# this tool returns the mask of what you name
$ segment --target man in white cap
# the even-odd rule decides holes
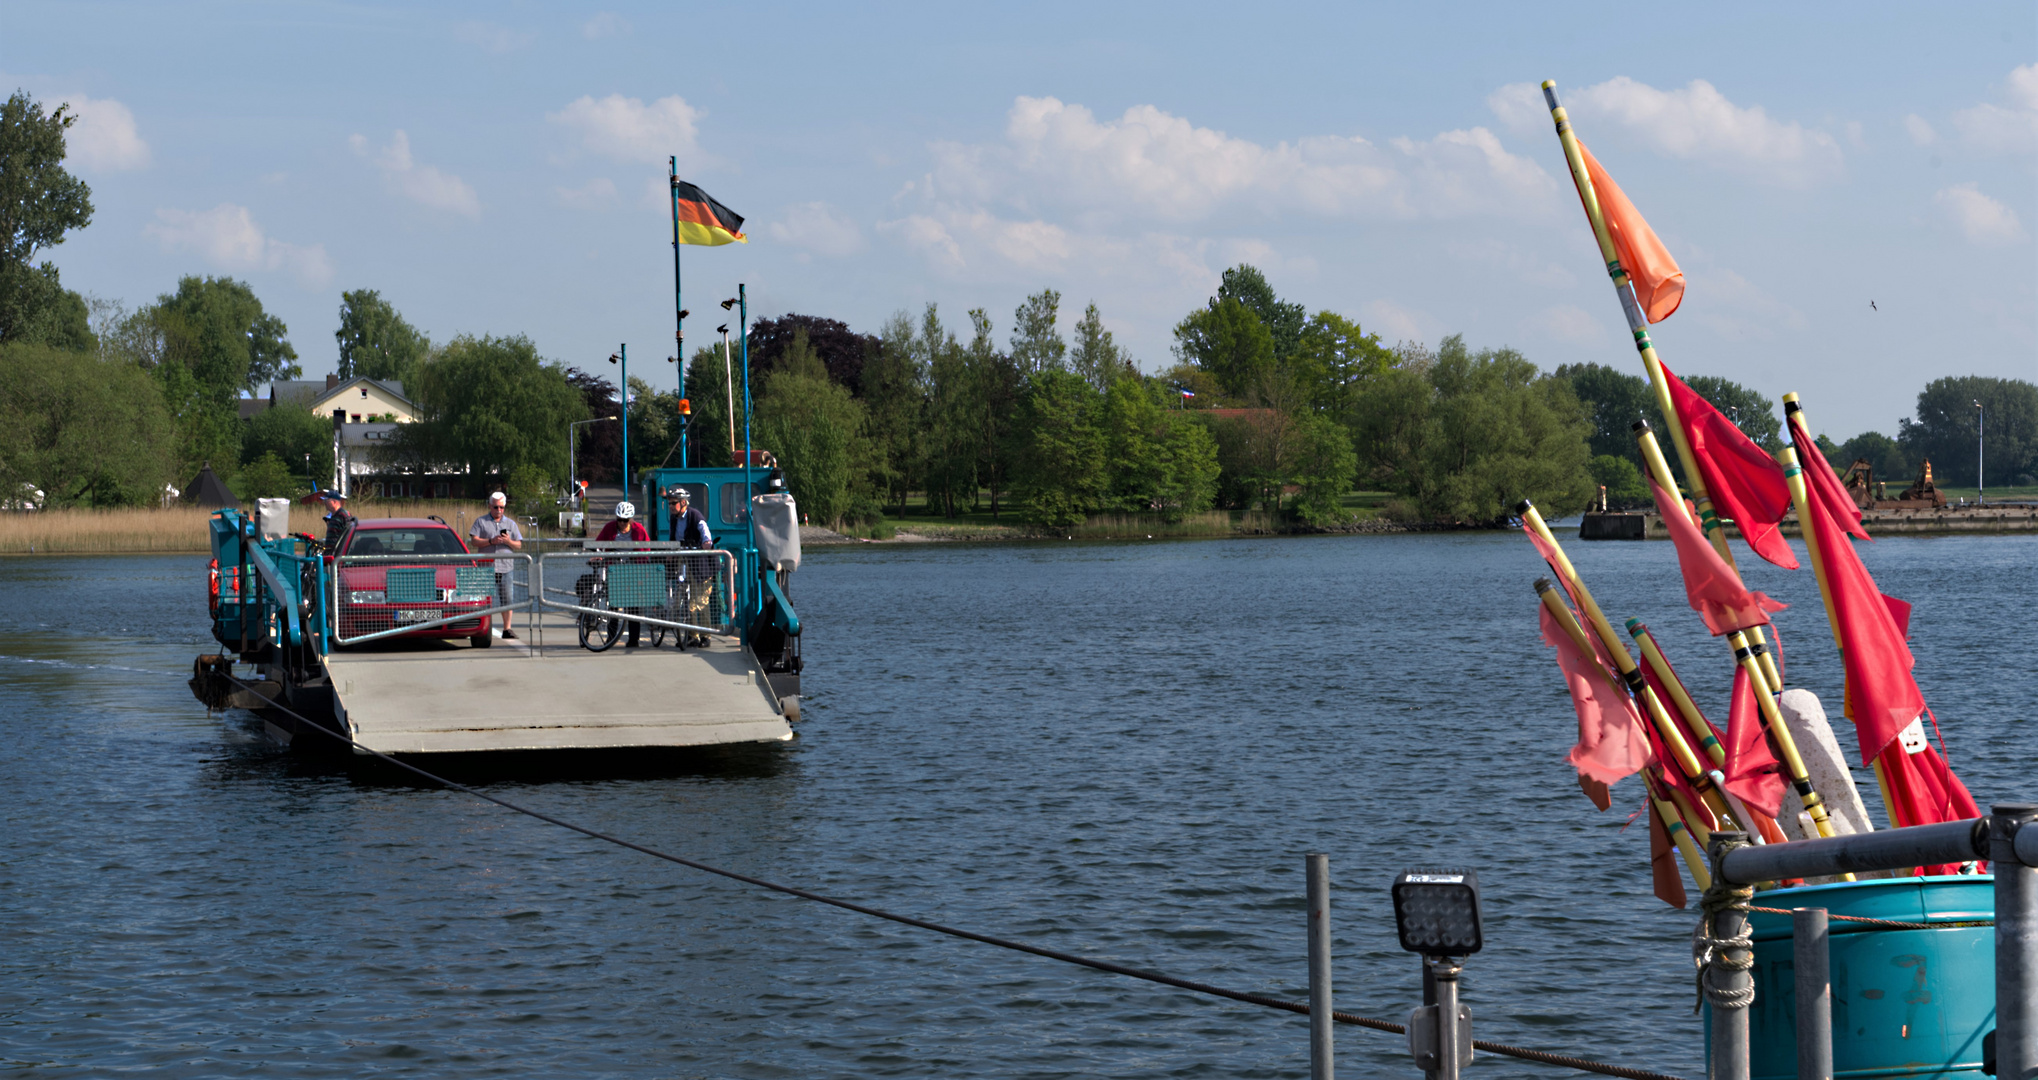
[[[489,495],[489,514],[476,519],[469,530],[478,550],[497,553],[520,550],[523,540],[515,519],[506,514],[506,495],[497,490]],[[499,604],[511,604],[511,577],[513,561],[505,559],[496,559],[494,568]],[[505,610],[500,613],[502,621],[502,639],[516,640],[511,624],[511,611]]]

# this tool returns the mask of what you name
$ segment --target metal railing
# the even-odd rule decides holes
[[[541,584],[538,603],[542,608],[598,618],[618,619],[686,633],[725,636],[734,635],[735,554],[719,549],[686,549],[676,542],[587,541],[577,550],[546,552],[537,558],[537,579]]]
[[[335,560],[331,571],[328,598],[332,644],[342,646],[439,629],[443,637],[479,636],[484,617],[515,610],[535,615],[535,560],[526,553],[488,554],[342,556]]]

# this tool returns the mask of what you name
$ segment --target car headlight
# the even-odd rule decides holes
[[[354,590],[349,593],[349,602],[355,604],[380,604],[386,602],[386,592],[382,590]]]

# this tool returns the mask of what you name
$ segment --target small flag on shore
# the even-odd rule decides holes
[[[747,238],[741,230],[744,218],[725,207],[692,183],[674,178],[671,182],[675,208],[675,229],[679,244],[718,246],[734,242],[747,244]]]

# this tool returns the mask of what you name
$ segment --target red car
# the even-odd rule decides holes
[[[399,560],[340,565],[338,573],[338,637],[344,639],[457,616],[462,610],[482,610],[496,605],[496,587],[493,558],[477,558],[471,562],[437,561],[408,565]],[[359,520],[340,544],[341,557],[376,556],[444,556],[470,553],[463,538],[444,522],[434,519],[394,518]],[[393,638],[469,639],[476,648],[491,646],[490,617],[484,615],[389,636]]]

